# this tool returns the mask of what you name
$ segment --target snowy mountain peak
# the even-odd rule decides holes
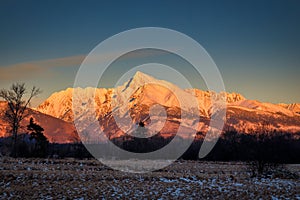
[[[125,82],[123,86],[125,87],[124,89],[128,88],[128,87],[137,89],[134,87],[138,86],[138,87],[146,84],[147,83],[158,83],[161,81],[151,76],[146,74],[139,71],[137,71],[133,77],[126,82]]]
[[[133,77],[134,80],[147,80],[149,81],[154,80],[152,81],[158,80],[153,77],[140,71],[137,71]]]

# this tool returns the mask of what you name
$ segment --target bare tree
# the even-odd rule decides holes
[[[27,94],[27,90],[25,86],[25,83],[14,83],[9,90],[5,89],[1,89],[0,92],[0,97],[7,101],[8,105],[8,109],[5,114],[6,119],[10,125],[11,127],[12,134],[13,140],[13,147],[12,156],[15,157],[17,156],[17,137],[21,122],[26,116],[25,112],[27,107],[29,106],[32,99],[34,97],[41,93],[41,89],[34,87],[33,86],[26,101],[25,96]]]

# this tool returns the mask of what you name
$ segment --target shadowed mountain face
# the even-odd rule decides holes
[[[101,130],[112,137],[119,137],[127,133],[134,132],[138,123],[143,120],[147,129],[151,135],[158,132],[165,136],[171,136],[176,134],[179,124],[189,132],[193,129],[196,131],[206,132],[209,125],[210,119],[212,112],[211,98],[217,99],[222,98],[226,99],[226,122],[223,130],[235,130],[239,132],[250,133],[259,132],[263,130],[273,131],[274,130],[293,133],[300,131],[300,125],[299,104],[277,104],[265,103],[254,100],[248,100],[240,94],[223,92],[218,93],[196,89],[190,89],[182,90],[174,84],[162,80],[158,80],[144,73],[137,72],[132,78],[119,87],[110,89],[100,88],[76,88],[76,93],[82,97],[80,104],[77,102],[76,115],[85,112],[95,105],[95,120],[100,123]],[[66,90],[52,94],[47,100],[37,107],[38,111],[63,120],[67,122],[74,122],[72,103],[72,96],[75,89],[69,88]],[[181,119],[183,114],[187,114],[193,113],[193,121],[185,124]],[[99,123],[92,125],[85,125],[86,132],[92,132],[96,130]],[[120,122],[116,123],[116,116],[127,118],[120,129]],[[189,108],[191,101],[196,96],[197,104],[197,108]],[[155,113],[150,113],[151,108],[156,105],[160,105],[163,109],[158,109]],[[78,119],[84,123],[86,115],[81,115]],[[162,115],[166,115],[164,121],[160,120]],[[197,126],[191,127],[195,122]],[[177,98],[181,98],[181,103]]]
[[[28,132],[26,128],[29,123],[29,118],[33,117],[35,122],[44,128],[44,133],[50,142],[61,143],[67,143],[74,142],[78,141],[78,136],[76,132],[75,128],[72,123],[64,121],[55,117],[30,109],[27,109],[25,114],[27,115],[22,122],[20,128],[19,133],[26,133]],[[0,137],[3,137],[10,136],[10,127],[8,123],[6,122],[5,117],[5,113],[8,108],[8,106],[6,102],[0,102]]]

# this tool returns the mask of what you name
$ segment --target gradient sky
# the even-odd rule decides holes
[[[83,58],[100,42],[115,34],[129,29],[141,27],[162,27],[177,30],[191,37],[201,44],[211,56],[219,68],[224,80],[226,91],[242,93],[246,98],[275,103],[286,102],[284,103],[300,102],[300,95],[299,91],[300,79],[300,1],[267,0],[247,1],[151,1],[53,1],[25,1],[3,0],[0,4],[0,88],[7,88],[14,82],[18,81],[25,82],[29,86],[36,85],[44,91],[36,102],[40,102],[52,93],[72,86],[77,71]]]

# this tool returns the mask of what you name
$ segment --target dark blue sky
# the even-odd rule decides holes
[[[108,1],[17,1],[7,0],[0,3],[0,80],[1,88],[9,86],[13,82],[20,80],[39,86],[45,91],[41,98],[45,98],[51,93],[68,87],[72,87],[75,75],[83,56],[90,52],[98,43],[115,34],[133,28],[148,26],[170,28],[181,32],[191,37],[200,43],[208,52],[214,60],[222,73],[225,85],[228,91],[236,91],[251,99],[274,102],[300,102],[299,86],[300,82],[300,1],[201,1]],[[73,66],[66,68],[57,66],[45,72],[39,68],[25,65],[34,63],[50,65],[47,61],[65,57],[75,58]],[[21,76],[23,67],[32,71]]]

